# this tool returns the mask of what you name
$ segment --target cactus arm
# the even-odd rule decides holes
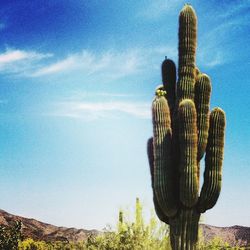
[[[172,135],[170,113],[167,101],[164,96],[156,96],[154,100],[152,105],[153,125],[154,138],[153,142],[154,154],[154,185],[153,187],[158,201],[165,215],[169,217],[174,216],[177,212],[177,205],[175,193],[175,182],[173,177],[174,173],[172,158],[171,147],[171,143]]]
[[[210,101],[211,85],[210,78],[205,74],[199,74],[196,81],[195,86],[195,103],[197,114],[197,118],[198,140],[198,151],[197,160],[200,161],[204,154],[206,148],[208,135],[209,123],[209,109]]]
[[[199,200],[199,208],[200,212],[204,212],[208,209],[212,208],[215,204],[219,196],[221,188],[222,170],[222,166],[224,146],[225,117],[224,111],[219,108],[215,108],[210,115],[210,120],[209,135],[207,145],[205,161],[204,183],[203,184]]]
[[[173,117],[173,113],[175,104],[176,96],[176,68],[175,63],[171,60],[166,58],[163,62],[162,65],[162,81],[165,89],[167,93],[166,94],[166,98],[167,98],[170,111],[171,115],[171,119]]]
[[[196,48],[197,26],[197,18],[194,9],[189,5],[185,5],[181,11],[179,17],[179,44],[178,49],[179,53],[178,72],[178,98],[180,102],[183,99],[189,99],[194,100],[195,71],[195,62]]]
[[[186,99],[179,104],[178,116],[179,120],[179,134],[180,156],[180,162],[179,166],[180,178],[180,199],[183,205],[190,207],[194,206],[197,201],[198,197],[199,189],[198,183],[197,168],[197,130],[196,111],[195,106],[192,100]]]
[[[153,188],[154,184],[154,163],[153,146],[153,137],[152,137],[148,139],[147,148],[147,152],[150,169],[151,179],[151,184],[153,191],[153,200],[156,213],[159,219],[164,222],[168,224],[169,223],[169,219],[168,218],[161,209],[158,202]]]

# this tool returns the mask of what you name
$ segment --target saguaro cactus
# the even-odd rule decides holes
[[[174,62],[168,59],[164,60],[162,66],[162,77],[163,85],[156,89],[156,95],[153,101],[152,107],[153,125],[153,137],[148,140],[148,154],[151,176],[155,209],[159,219],[170,225],[170,235],[172,248],[176,250],[189,250],[196,249],[198,237],[198,225],[200,214],[213,207],[217,201],[221,188],[222,163],[224,146],[225,114],[220,108],[216,108],[209,112],[211,87],[210,79],[206,74],[200,73],[195,64],[196,43],[197,31],[197,18],[194,9],[189,5],[185,5],[181,11],[179,17],[179,44],[178,81],[176,85],[176,71]],[[199,193],[200,161],[205,153],[205,162],[204,183]]]

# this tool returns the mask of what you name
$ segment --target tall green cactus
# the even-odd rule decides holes
[[[197,18],[194,9],[189,5],[185,5],[179,15],[179,46],[178,81],[176,86],[176,69],[173,61],[165,59],[162,65],[162,77],[163,85],[157,88],[155,97],[152,105],[153,127],[153,137],[148,140],[148,154],[153,192],[153,199],[156,212],[160,220],[170,225],[171,247],[176,250],[191,250],[197,248],[198,232],[198,226],[200,214],[213,207],[217,200],[221,189],[222,163],[224,147],[225,114],[220,108],[216,108],[209,113],[211,86],[210,78],[199,71],[195,64],[197,28]],[[199,193],[200,161],[205,153],[205,162],[204,183]]]

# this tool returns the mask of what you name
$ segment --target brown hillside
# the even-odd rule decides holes
[[[244,246],[244,247],[248,246],[249,248],[245,248],[250,250],[250,231],[250,227],[237,226],[225,227],[219,227],[202,224],[201,223],[200,227],[202,230],[203,236],[206,242],[211,240],[217,237],[228,243],[231,246]]]
[[[0,225],[10,225],[14,221],[18,220],[22,222],[22,233],[25,238],[31,238],[35,240],[54,241],[60,240],[61,241],[71,241],[75,242],[85,240],[90,234],[94,234],[94,235],[98,234],[98,230],[91,230],[79,229],[73,228],[59,227],[38,221],[34,219],[26,218],[19,216],[13,215],[6,212],[7,211],[0,210]]]
[[[101,233],[96,230],[89,230],[72,228],[60,227],[45,223],[32,219],[22,217],[10,214],[0,209],[0,225],[10,225],[11,222],[18,220],[22,222],[22,231],[25,238],[33,238],[34,240],[55,241],[59,240],[62,241],[71,241],[75,242],[84,240],[91,234],[97,235],[97,234]],[[250,227],[235,226],[229,227],[218,227],[202,224],[201,223],[200,227],[202,231],[203,235],[205,241],[209,241],[216,237],[218,237],[232,246],[250,246]]]

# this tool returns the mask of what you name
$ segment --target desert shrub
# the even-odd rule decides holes
[[[215,237],[210,241],[205,243],[204,241],[200,240],[199,245],[199,249],[202,250],[244,250],[248,248],[240,247],[230,247],[230,245],[226,242],[225,242],[221,239],[219,237]]]
[[[21,231],[21,222],[19,221],[15,221],[12,225],[8,226],[0,225],[0,250],[17,250],[18,248],[18,243],[21,239],[22,238]]]
[[[19,243],[19,250],[86,250],[85,243],[81,242],[75,243],[70,243],[58,241],[54,242],[48,242],[48,243],[44,241],[35,241],[32,239],[25,239],[25,240]]]
[[[32,239],[28,238],[23,241],[19,243],[19,249],[22,250],[48,250],[53,248],[50,248],[49,244],[44,243],[46,242],[40,241],[35,241]]]
[[[165,250],[170,249],[169,234],[168,226],[162,223],[159,223],[156,218],[152,215],[149,223],[146,223],[144,219],[143,220],[142,206],[138,198],[136,204],[134,215],[134,220],[130,221],[124,216],[124,212],[122,211],[119,212],[119,217],[116,230],[109,228],[102,234],[98,236],[89,236],[86,244],[86,248],[92,250],[153,250]]]
[[[70,246],[69,245],[63,242],[54,242],[36,241],[30,238],[28,238],[24,240],[19,242],[19,250],[55,250],[59,249],[61,250],[72,249],[68,247]],[[71,248],[74,249],[76,248]]]

